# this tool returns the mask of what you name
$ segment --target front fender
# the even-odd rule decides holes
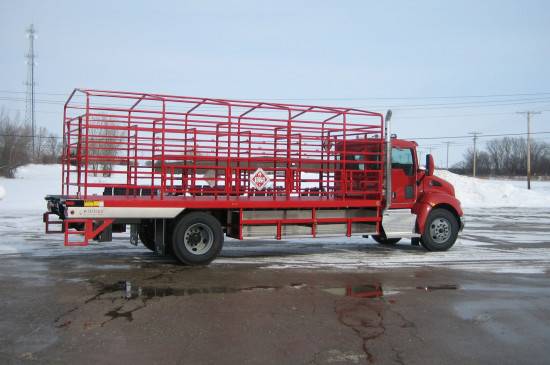
[[[453,213],[457,219],[458,226],[460,227],[464,224],[461,221],[461,217],[463,216],[463,212],[461,208],[460,201],[454,197],[446,194],[430,193],[426,193],[418,202],[414,204],[412,211],[417,217],[418,233],[422,233],[424,230],[426,219],[433,208],[441,208],[446,209]]]

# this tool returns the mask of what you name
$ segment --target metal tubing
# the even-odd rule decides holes
[[[383,161],[383,134],[388,142],[389,132],[384,133],[384,120],[380,114],[354,109],[226,100],[98,90],[75,89],[65,105],[64,118],[65,145],[63,157],[63,194],[71,196],[80,192],[83,200],[110,190],[131,199],[140,199],[146,190],[148,200],[164,200],[170,196],[193,197],[210,197],[230,202],[236,199],[262,197],[270,197],[272,201],[296,201],[297,206],[303,205],[306,197],[310,200],[327,200],[374,201],[381,200],[382,165],[368,162]],[[271,182],[257,190],[249,180],[260,166]],[[101,174],[112,174],[112,179],[99,179]],[[368,148],[355,148],[359,145],[372,146]]]

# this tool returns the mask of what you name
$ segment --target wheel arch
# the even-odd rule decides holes
[[[462,210],[458,211],[454,206],[448,203],[441,203],[433,205],[428,203],[418,203],[413,206],[412,212],[417,215],[417,225],[418,233],[422,233],[424,230],[426,221],[429,214],[432,210],[437,209],[444,209],[452,213],[456,220],[458,227],[461,227],[461,220]]]
[[[227,209],[185,209],[176,216],[170,220],[172,226],[178,222],[181,218],[192,213],[199,212],[205,213],[211,215],[218,220],[221,226],[225,229],[227,222],[227,217],[228,213]]]

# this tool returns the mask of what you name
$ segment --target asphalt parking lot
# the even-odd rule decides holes
[[[0,315],[0,362],[8,364],[140,363],[159,364],[261,364],[396,363],[400,364],[547,363],[547,345],[550,341],[550,268],[549,209],[509,209],[468,211],[467,226],[452,250],[442,253],[431,253],[405,242],[388,248],[365,238],[295,241],[227,241],[220,257],[207,267],[185,267],[168,257],[159,257],[145,249],[132,247],[124,236],[111,243],[95,243],[87,247],[62,247],[62,237],[43,235],[33,216],[17,217],[0,214],[1,230],[0,247],[10,247],[0,252],[0,289],[2,308]]]

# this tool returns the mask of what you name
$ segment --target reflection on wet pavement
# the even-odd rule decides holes
[[[226,294],[259,291],[277,291],[285,289],[293,289],[297,290],[310,289],[317,289],[324,292],[340,296],[348,296],[362,298],[381,298],[383,295],[381,284],[371,285],[363,285],[333,288],[329,287],[310,286],[306,284],[294,283],[287,286],[255,286],[239,288],[224,287],[192,288],[165,288],[133,286],[131,281],[121,281],[115,284],[102,286],[98,294],[91,299],[97,299],[103,295],[120,293],[120,295],[114,298],[129,299],[148,299],[174,296],[175,297],[182,297],[200,294]]]
[[[458,290],[462,287],[459,285],[441,285],[437,286],[417,286],[416,289],[428,291],[437,290]]]

